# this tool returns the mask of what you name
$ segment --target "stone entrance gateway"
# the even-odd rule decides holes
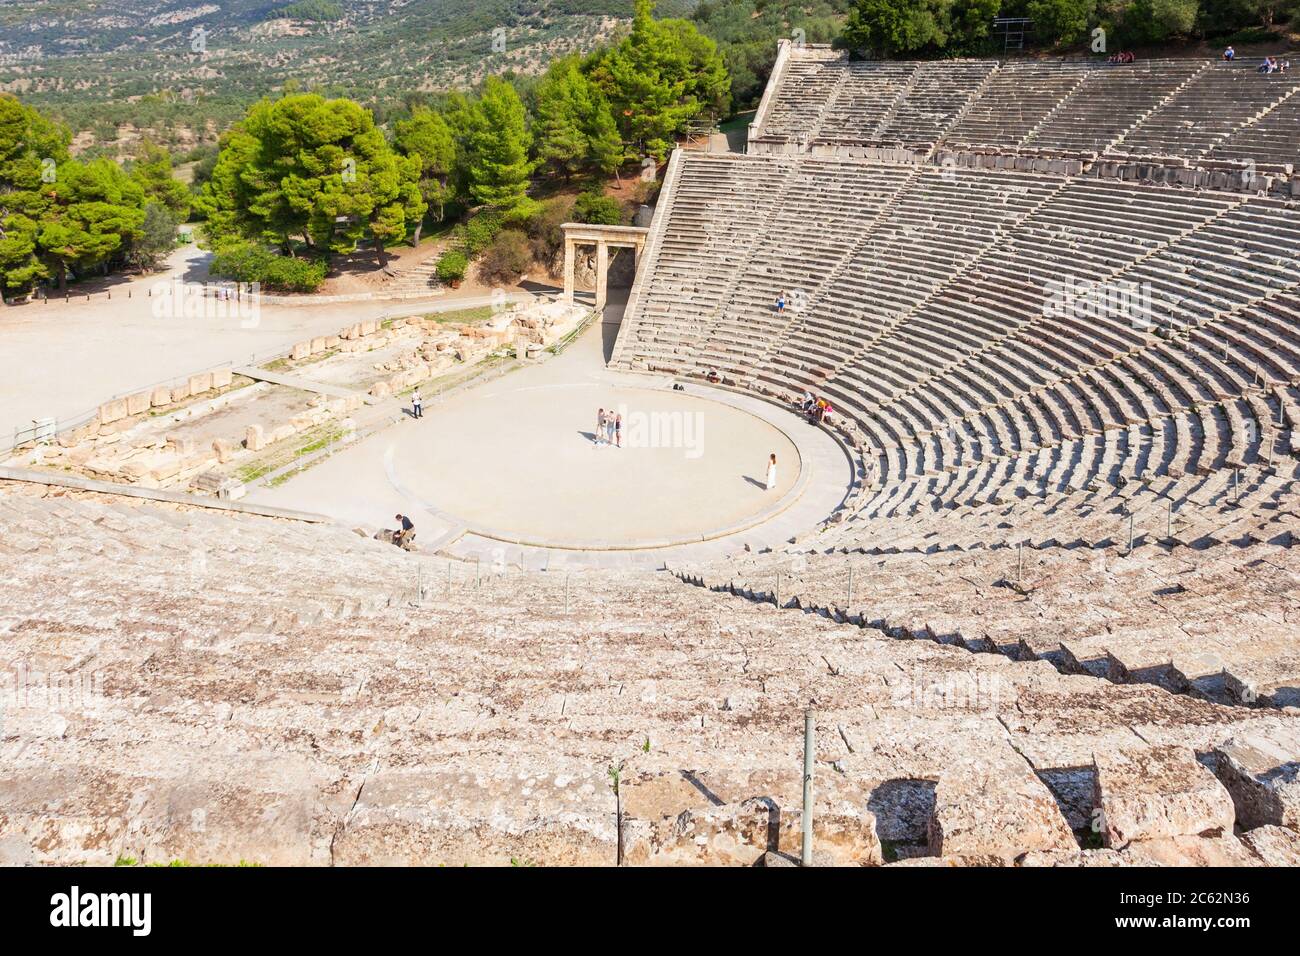
[[[601,225],[578,223],[566,223],[562,225],[565,240],[563,302],[573,303],[575,276],[575,251],[577,245],[594,245],[597,251],[596,278],[596,310],[603,309],[607,298],[607,279],[609,260],[609,247],[634,249],[634,265],[638,263],[649,230],[645,227]]]

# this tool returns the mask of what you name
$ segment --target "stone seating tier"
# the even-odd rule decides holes
[[[1006,551],[949,556],[983,593],[973,601],[926,555],[809,555],[802,576],[783,579],[784,602],[837,586],[852,560],[862,615],[883,623],[868,630],[691,588],[662,573],[519,574],[434,562],[336,528],[21,487],[0,488],[0,551],[10,572],[0,603],[7,667],[24,666],[27,700],[6,712],[0,786],[0,850],[6,863],[106,864],[123,855],[149,862],[304,864],[591,864],[753,864],[770,845],[797,852],[802,708],[817,700],[817,847],[837,864],[926,863],[1295,863],[1295,819],[1257,799],[1272,776],[1300,753],[1300,725],[1287,711],[1240,705],[1232,695],[1280,695],[1269,670],[1248,675],[1236,642],[1215,649],[1229,665],[1225,706],[1201,665],[1186,662],[1176,634],[1148,626],[1138,658],[1061,628],[989,578],[1005,576]],[[1178,594],[1169,594],[1163,567],[1141,559],[1085,574],[1075,554],[1033,553],[1035,587],[1069,609],[1093,597],[1099,613],[1123,593],[1182,622],[1250,608],[1262,637],[1280,603],[1263,578],[1232,591],[1238,565],[1279,549],[1265,541],[1243,548],[1220,543]],[[85,692],[49,708],[30,696],[41,679],[68,677]],[[975,635],[956,601],[971,609],[992,600],[1005,611]],[[1120,685],[1093,675],[1103,664],[1113,676],[1147,666],[1163,675]],[[1053,663],[1033,658],[1034,642],[1057,635],[1062,648]],[[1027,640],[1020,658],[967,650]],[[1090,824],[1099,808],[1110,822],[1098,850]],[[756,589],[766,573],[757,562],[739,573]],[[1217,776],[1197,763],[1196,754],[1219,755]],[[896,640],[902,633],[953,640]]]

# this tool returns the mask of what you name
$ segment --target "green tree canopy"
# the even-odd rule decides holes
[[[67,129],[50,121],[12,96],[0,94],[0,284],[6,291],[28,291],[36,281],[50,277],[47,266],[38,254],[39,220],[48,202],[42,194],[43,179],[56,176],[58,164],[68,162],[71,134]]]
[[[397,153],[376,126],[371,112],[350,99],[326,99],[316,94],[292,94],[275,101],[264,100],[254,105],[244,120],[223,138],[221,152],[201,200],[214,243],[252,237],[277,244],[289,252],[295,239],[313,251],[352,252],[367,232],[374,241],[382,265],[386,260],[385,248],[417,225],[427,206],[419,190],[420,158]]]
[[[581,71],[578,57],[566,57],[553,62],[536,87],[534,133],[539,163],[553,174],[569,178],[581,171],[597,171],[607,174],[614,173],[623,161],[622,142],[607,100],[601,90]]]
[[[478,101],[466,110],[462,120],[465,130],[468,191],[474,201],[510,215],[522,215],[531,208],[527,194],[534,163],[528,158],[533,139],[526,125],[524,106],[513,86],[501,77],[488,77]]]
[[[882,56],[907,55],[968,45],[987,36],[993,19],[1001,8],[1000,0],[855,0],[841,35],[841,42],[854,52]]]
[[[166,149],[148,140],[142,140],[137,149],[136,155],[129,168],[131,175],[141,186],[148,200],[160,203],[168,208],[178,222],[183,222],[188,218],[191,199],[187,186],[172,175],[172,158]]]
[[[395,145],[403,155],[418,158],[420,169],[418,179],[419,188],[424,201],[437,220],[442,220],[447,204],[455,195],[455,185],[452,178],[457,160],[457,150],[451,126],[441,113],[422,106],[415,109],[408,120],[398,121],[395,125]],[[422,223],[416,229],[414,241],[418,244]]]
[[[65,289],[68,270],[81,275],[92,269],[106,266],[115,253],[123,252],[140,236],[144,220],[144,193],[142,188],[116,164],[104,157],[86,163],[70,160],[58,166],[54,182],[42,184],[35,252],[46,268],[46,274],[56,278],[60,290]]]
[[[694,24],[684,20],[654,20],[652,0],[637,0],[631,33],[616,46],[595,52],[586,64],[587,71],[608,99],[623,139],[644,154],[662,160],[673,146],[675,137],[686,130],[690,122],[707,109],[720,116],[729,106],[729,81],[726,68],[714,42],[700,33]]]

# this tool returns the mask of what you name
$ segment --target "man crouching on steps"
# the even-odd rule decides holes
[[[413,540],[415,536],[415,526],[409,517],[398,513],[395,518],[399,523],[399,530],[394,534],[393,543],[399,547],[406,548]]]

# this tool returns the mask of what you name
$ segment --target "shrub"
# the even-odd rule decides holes
[[[452,249],[443,253],[438,260],[436,267],[436,275],[441,283],[450,284],[463,280],[468,267],[468,258],[465,253],[457,249]]]
[[[513,284],[526,272],[531,262],[530,248],[527,236],[522,231],[514,229],[506,229],[499,234],[493,244],[486,250],[479,264],[479,276],[483,281],[493,284]]]
[[[574,203],[571,198],[559,196],[545,202],[524,226],[531,242],[533,258],[553,275],[557,274],[564,247],[562,224],[574,220]]]
[[[1067,45],[1077,42],[1087,34],[1089,24],[1094,18],[1096,6],[1095,0],[1029,0],[1026,10],[1034,22],[1035,33],[1039,39],[1053,43]]]
[[[500,214],[489,212],[482,212],[468,220],[459,231],[458,238],[467,258],[472,258],[492,244],[502,227]]]
[[[577,197],[573,209],[573,214],[576,221],[590,224],[619,225],[623,223],[622,207],[617,199],[594,192],[584,192]]]
[[[307,260],[288,255],[280,255],[252,242],[240,242],[222,247],[215,252],[211,266],[211,273],[241,282],[257,282],[266,290],[290,292],[314,292],[325,279],[327,265],[323,259]]]

